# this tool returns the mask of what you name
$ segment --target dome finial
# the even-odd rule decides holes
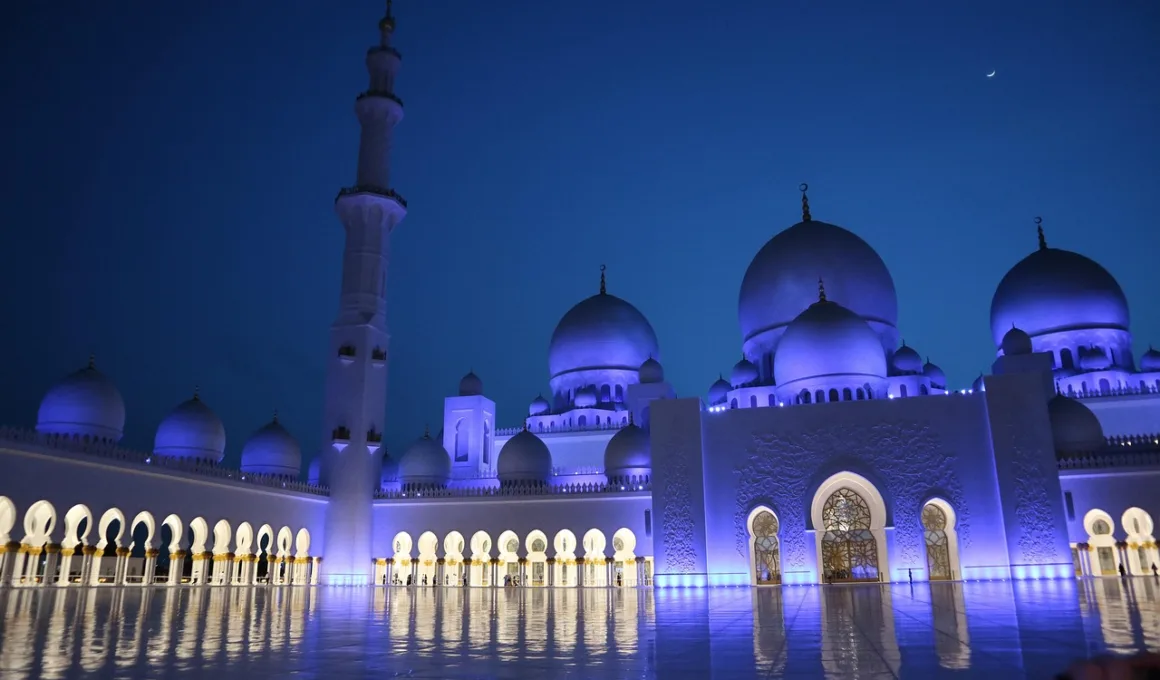
[[[88,366],[89,369],[95,369],[95,353],[90,353],[89,357]]]
[[[1047,250],[1047,245],[1042,224],[1042,218],[1037,216],[1034,221],[1037,227],[1038,240],[1039,250]]]
[[[279,420],[278,411],[276,407],[273,412],[272,422],[276,424],[280,421]]]
[[[606,277],[605,275],[606,267],[603,263],[600,266],[600,287],[599,291],[601,295],[606,294]]]
[[[813,220],[810,213],[807,193],[808,189],[808,184],[804,183],[800,183],[799,189],[802,194],[802,222],[808,222]]]
[[[818,291],[819,297],[818,302],[823,303],[827,302],[823,279],[819,276],[818,283]]]
[[[629,414],[628,423],[630,425],[634,425],[634,418],[633,413],[630,409],[628,416]]]
[[[196,401],[200,401],[199,392],[200,394],[200,389],[199,385],[195,384],[194,390],[193,393],[193,400]]]
[[[380,21],[379,26],[381,31],[388,33],[393,32],[395,25],[395,21],[392,9],[393,0],[386,0],[386,11],[384,16]]]
[[[429,424],[425,424],[423,439],[430,439]]]

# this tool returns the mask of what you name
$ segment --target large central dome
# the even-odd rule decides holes
[[[602,292],[578,303],[563,316],[552,335],[549,351],[549,366],[552,379],[570,372],[599,369],[619,369],[635,371],[648,359],[659,355],[658,342],[653,328],[644,315],[631,304],[613,295]]]
[[[891,274],[878,254],[861,238],[840,226],[807,219],[775,235],[755,256],[745,274],[739,294],[739,323],[745,344],[765,332],[781,330],[817,300],[816,280],[824,279],[828,298],[845,307],[864,319],[882,338],[884,348],[892,350],[897,344],[897,298]]]

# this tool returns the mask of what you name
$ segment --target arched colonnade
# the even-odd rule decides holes
[[[203,516],[186,522],[173,513],[159,521],[147,510],[130,517],[115,506],[97,515],[85,504],[75,504],[60,516],[56,507],[46,499],[32,503],[22,514],[9,498],[0,496],[0,585],[22,586],[175,585],[304,585],[317,583],[321,557],[310,555],[310,533],[304,527],[295,532],[288,525],[277,529],[266,523],[256,529],[246,521],[235,526],[223,518],[211,525]]]
[[[375,559],[375,584],[396,586],[491,587],[632,587],[652,585],[653,566],[651,557],[636,555],[636,536],[630,529],[622,528],[613,534],[610,551],[605,534],[596,528],[587,531],[580,542],[572,531],[563,529],[550,538],[544,531],[535,530],[522,537],[510,530],[500,533],[495,541],[487,531],[476,531],[468,541],[460,531],[452,531],[441,539],[431,531],[420,534],[416,542],[408,532],[399,532],[393,537],[390,556]]]
[[[1122,513],[1118,521],[1108,512],[1099,508],[1090,509],[1083,517],[1083,528],[1087,535],[1087,541],[1071,544],[1074,568],[1077,576],[1145,576],[1160,573],[1160,554],[1154,534],[1154,520],[1148,512],[1138,507],[1130,507]]]

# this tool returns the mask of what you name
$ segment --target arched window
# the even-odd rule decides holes
[[[825,403],[825,392],[822,390],[816,390],[814,395],[816,403]]]
[[[603,384],[600,389],[600,401],[606,403],[611,401],[611,386],[607,384]]]
[[[773,395],[772,393],[768,395],[768,406],[772,407],[776,405],[776,400],[774,394]]]
[[[485,420],[483,430],[483,461],[484,465],[489,465],[490,461],[492,444],[491,430],[489,425]]]
[[[755,395],[751,395],[750,400],[750,407],[753,408],[757,408],[758,405],[757,400],[757,396]]]
[[[1060,350],[1059,356],[1062,367],[1066,369],[1074,369],[1074,361],[1072,351],[1068,348],[1064,348]]]
[[[946,531],[948,520],[945,512],[934,503],[928,503],[922,510],[921,520],[923,525],[927,557],[929,580],[953,580],[953,575],[951,565],[949,539]]]
[[[1092,523],[1092,535],[1109,535],[1112,533],[1109,524],[1100,518]]]
[[[1111,388],[1108,379],[1102,377],[1099,381],[1099,389],[1101,394],[1105,394],[1109,393]]]
[[[622,385],[618,384],[615,387],[615,401],[619,403],[624,401],[624,389]]]
[[[731,400],[731,409],[736,409],[738,406],[738,402],[736,398],[735,398]]]
[[[466,462],[468,459],[468,439],[467,426],[465,420],[461,418],[455,423],[454,438],[454,454],[456,462]]]
[[[577,427],[585,427],[587,422],[586,415],[580,415],[577,420]]]
[[[826,500],[822,510],[824,533],[821,544],[823,575],[828,582],[847,581],[875,581],[879,580],[877,542],[870,530],[871,522],[870,508],[864,499],[852,489],[844,487],[838,489]]]
[[[920,395],[927,395],[930,393],[926,384],[920,384]]]
[[[905,384],[903,384],[899,386],[899,391],[900,397],[904,398],[908,396],[907,393],[907,388]]]
[[[809,392],[804,389],[799,396],[799,402],[802,403],[807,404],[811,403],[811,396]]]
[[[856,396],[857,400],[864,400],[865,398],[865,393],[863,389],[861,388],[857,388],[856,392]]]
[[[835,402],[839,401],[839,391],[835,388],[830,388],[828,395],[828,400],[831,402]]]
[[[754,573],[757,585],[772,585],[781,583],[778,534],[779,527],[777,519],[770,511],[762,509],[752,520]]]
[[[852,393],[850,388],[843,388],[842,395],[842,401],[849,401],[853,399]]]

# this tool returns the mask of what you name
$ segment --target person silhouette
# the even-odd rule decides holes
[[[1121,562],[1118,567],[1118,570],[1121,578],[1126,578],[1127,574],[1126,570],[1123,564]]]

